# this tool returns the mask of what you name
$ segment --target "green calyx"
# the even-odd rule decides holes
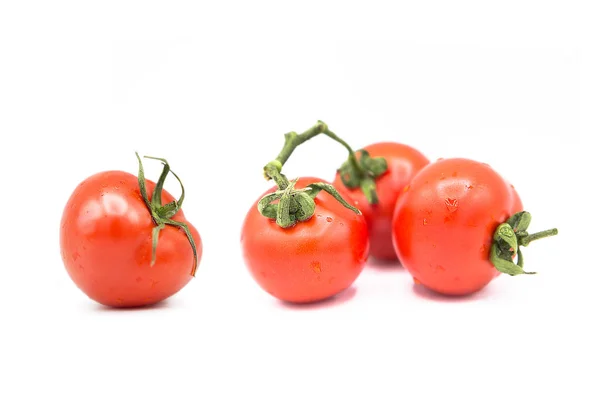
[[[159,238],[160,231],[168,225],[182,229],[186,236],[192,249],[194,258],[191,273],[192,277],[195,275],[198,263],[197,250],[196,245],[188,226],[184,223],[170,219],[180,210],[185,197],[185,189],[180,179],[170,168],[169,164],[165,159],[146,156],[144,158],[161,161],[163,164],[163,169],[152,194],[151,200],[149,201],[146,186],[146,181],[142,161],[137,152],[135,152],[139,164],[138,181],[141,195],[149,211],[156,226],[152,229],[152,250],[151,267],[156,263],[156,254]],[[162,205],[162,194],[164,183],[169,173],[175,177],[181,186],[181,195],[179,200]]]
[[[263,197],[258,204],[258,211],[267,218],[274,219],[279,226],[283,228],[289,228],[295,225],[299,222],[308,220],[314,215],[315,207],[315,197],[322,191],[327,192],[347,208],[358,214],[361,214],[359,210],[347,203],[335,189],[332,185],[320,182],[311,184],[301,189],[295,189],[296,179],[283,189],[278,190]],[[278,200],[277,204],[272,203]]]
[[[346,187],[352,189],[360,187],[369,204],[378,204],[378,199],[375,180],[387,170],[387,161],[382,157],[378,157],[372,158],[366,150],[360,149],[360,158],[357,160],[353,153],[342,165],[338,170],[341,180]]]
[[[498,271],[513,276],[523,274],[535,274],[535,272],[527,272],[523,270],[524,261],[521,248],[526,246],[533,241],[546,237],[557,235],[559,231],[555,228],[531,234],[526,231],[531,221],[531,214],[525,211],[521,211],[510,217],[506,222],[499,225],[494,233],[492,245],[489,258]],[[515,256],[517,260],[515,264],[514,260]]]

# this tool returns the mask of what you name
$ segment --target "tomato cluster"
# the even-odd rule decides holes
[[[502,273],[510,275],[531,274],[523,269],[522,247],[537,239],[557,234],[556,229],[529,234],[527,230],[531,219],[514,187],[487,164],[464,158],[439,159],[432,163],[419,151],[405,144],[390,142],[374,143],[356,152],[321,121],[302,134],[291,132],[285,135],[285,144],[278,156],[264,167],[264,176],[277,185],[261,195],[248,211],[242,226],[241,239],[242,254],[250,274],[262,289],[280,300],[297,303],[315,302],[334,296],[352,285],[366,265],[369,256],[385,260],[398,260],[412,275],[416,283],[445,295],[464,295],[478,291]],[[89,177],[76,188],[65,206],[60,231],[61,254],[68,273],[79,288],[97,302],[114,307],[131,307],[149,305],[170,297],[186,285],[194,275],[202,254],[202,244],[199,233],[185,218],[181,209],[185,193],[177,200],[162,188],[165,180],[170,174],[182,183],[164,158],[162,172],[156,183],[145,179],[142,162],[139,157],[138,177],[122,171],[108,171]],[[295,148],[317,135],[325,135],[344,146],[348,153],[347,159],[336,172],[331,182],[307,176],[290,181],[281,171]]]
[[[430,162],[421,152],[405,144],[389,142],[375,143],[355,152],[320,120],[314,127],[299,135],[293,132],[286,134],[285,147],[276,159],[265,166],[265,176],[276,181],[277,186],[270,191],[272,198],[260,197],[272,204],[269,213],[261,212],[258,201],[248,212],[242,231],[242,249],[247,266],[257,283],[270,294],[284,301],[309,302],[326,299],[351,285],[367,262],[367,253],[374,258],[399,261],[412,275],[416,282],[442,294],[463,295],[478,291],[501,273],[512,275],[526,274],[520,248],[537,239],[558,233],[554,229],[530,235],[526,230],[530,220],[515,189],[488,165],[468,159],[457,158]],[[313,178],[300,178],[283,205],[284,193],[290,190],[286,177],[280,174],[283,165],[295,147],[318,134],[324,134],[342,144],[349,152],[348,158],[336,174],[332,184],[337,194],[360,210],[360,216],[321,194],[315,198],[314,212],[306,212],[293,197],[303,192],[298,189],[317,179]],[[282,215],[290,214],[295,217],[299,209],[302,218],[294,218],[286,224],[279,223]]]

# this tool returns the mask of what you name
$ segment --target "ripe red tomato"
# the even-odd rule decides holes
[[[312,217],[289,228],[281,228],[275,221],[260,214],[257,208],[258,200],[250,209],[243,224],[241,242],[245,262],[252,276],[263,289],[275,297],[288,302],[305,303],[326,299],[348,288],[355,280],[363,269],[368,255],[368,231],[364,217],[346,208],[327,193],[320,192],[315,199],[315,211]],[[302,188],[312,183],[325,181],[315,178],[305,177],[298,180],[295,188]],[[263,195],[276,191],[275,186]]]
[[[195,262],[190,242],[182,229],[168,225],[160,231],[155,262],[152,266],[152,231],[156,225],[141,195],[137,176],[121,171],[107,171],[91,176],[78,185],[65,206],[60,229],[60,243],[62,259],[68,273],[77,286],[92,299],[104,305],[115,307],[129,307],[149,305],[165,299],[182,289],[192,278],[191,272]],[[187,224],[197,248],[197,263],[201,256],[202,247],[199,233],[185,218],[180,209],[171,219],[177,222]],[[175,199],[167,192],[162,190],[162,204],[172,203]],[[145,180],[149,199],[157,184],[149,180]]]
[[[338,171],[333,184],[339,191],[348,193],[350,198],[357,203],[357,207],[364,215],[369,228],[370,242],[370,254],[376,258],[384,260],[396,260],[397,258],[392,240],[392,219],[397,199],[402,196],[404,190],[409,184],[416,173],[430,162],[422,153],[411,147],[400,143],[384,142],[370,145],[364,148],[371,157],[383,157],[387,162],[388,170],[375,179],[378,198],[378,204],[369,204],[360,187],[352,189],[345,187]],[[359,151],[355,156],[360,157]]]
[[[523,210],[522,203],[515,189],[488,165],[468,159],[455,158],[440,160],[425,167],[416,175],[407,191],[398,201],[393,220],[393,235],[395,248],[402,264],[412,275],[415,280],[430,289],[444,294],[461,295],[472,293],[481,289],[500,273],[489,260],[490,250],[496,228],[514,214]]]

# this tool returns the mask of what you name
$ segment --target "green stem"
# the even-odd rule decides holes
[[[552,229],[546,230],[525,236],[520,240],[520,245],[522,246],[526,246],[533,241],[547,237],[557,235],[558,233],[558,229],[554,228]]]
[[[274,160],[267,164],[264,168],[264,175],[266,179],[273,179],[280,190],[284,190],[288,187],[290,183],[288,179],[281,173],[282,164],[278,160]]]
[[[324,133],[327,129],[327,125],[322,121],[318,121],[315,125],[307,130],[301,134],[297,134],[296,132],[290,132],[285,135],[285,141],[284,145],[282,149],[276,158],[282,165],[287,161],[295,149],[297,147],[308,140],[321,133]]]
[[[319,120],[316,124],[304,132],[300,134],[292,131],[285,134],[285,140],[283,148],[275,159],[267,164],[264,168],[264,172],[266,179],[274,179],[280,190],[284,190],[290,182],[286,179],[282,179],[280,174],[282,167],[289,158],[296,148],[305,142],[320,134],[324,134],[344,146],[349,153],[348,158],[356,170],[363,176],[367,174],[359,163],[356,157],[355,152],[350,145],[338,136],[328,128],[327,124]]]
[[[150,265],[153,266],[156,261],[156,254],[159,241],[160,231],[167,225],[174,226],[183,230],[190,244],[193,254],[193,262],[191,274],[194,277],[198,264],[197,247],[187,224],[182,222],[171,219],[181,208],[185,195],[185,190],[180,179],[170,168],[169,164],[165,159],[145,156],[144,158],[157,160],[163,162],[163,169],[152,194],[152,201],[149,201],[147,192],[146,183],[142,161],[136,151],[139,166],[138,175],[138,181],[140,192],[146,206],[150,213],[155,226],[152,231],[152,256]],[[181,187],[182,192],[179,200],[162,205],[162,195],[164,183],[170,172],[178,181]]]
[[[334,133],[327,128],[323,133],[334,140],[341,144],[347,149],[348,153],[348,157],[347,162],[349,162],[356,175],[361,179],[368,177],[368,171],[360,165],[355,152],[349,145],[349,144],[342,139]]]
[[[347,160],[342,167],[343,171],[339,170],[344,185],[349,186],[346,176],[352,181],[353,187],[360,187],[370,203],[374,204],[378,202],[375,183],[374,179],[388,168],[384,158],[377,158],[371,159],[366,151],[361,151],[362,157],[360,161],[357,159],[355,151],[347,143],[328,128],[327,124],[319,120],[316,124],[301,134],[292,131],[285,134],[285,141],[283,147],[275,159],[266,164],[263,169],[264,176],[268,180],[273,179],[278,187],[278,191],[266,195],[258,202],[258,209],[262,216],[275,220],[281,228],[289,228],[299,222],[310,219],[314,213],[315,207],[314,197],[322,190],[329,194],[346,207],[359,214],[359,210],[346,202],[333,186],[317,183],[306,186],[311,188],[311,195],[307,193],[305,189],[294,189],[294,182],[290,182],[281,172],[283,166],[297,147],[319,134],[323,134],[342,145],[348,152]],[[278,201],[277,205],[271,203]]]
[[[358,163],[358,161],[356,157],[355,152],[349,145],[349,144],[327,128],[328,129],[325,129],[323,133],[332,139],[339,143],[346,148],[349,154],[349,159],[353,159],[357,168],[361,170],[362,170],[362,168]]]

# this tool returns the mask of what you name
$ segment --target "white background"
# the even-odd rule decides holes
[[[597,315],[598,147],[589,141],[598,134],[600,67],[598,11],[590,2],[557,1],[449,2],[396,2],[394,7],[373,2],[250,2],[209,6],[193,2],[51,2],[5,1],[0,4],[0,146],[2,150],[0,294],[0,398],[125,399],[312,399],[543,398],[551,394],[570,399],[597,399],[598,343]],[[540,273],[536,276],[502,277],[474,296],[449,300],[414,289],[410,275],[400,268],[370,264],[351,289],[330,302],[308,307],[286,306],[263,292],[250,278],[240,257],[239,236],[242,219],[253,201],[271,185],[262,179],[261,167],[279,152],[285,132],[308,128],[319,118],[356,148],[381,140],[405,141],[431,158],[461,156],[487,162],[515,185],[533,218],[532,231],[558,226],[561,234],[526,248],[527,267]],[[96,305],[72,284],[61,263],[57,234],[63,206],[76,185],[92,173],[117,168],[136,173],[134,151],[167,158],[186,184],[185,214],[203,236],[204,252],[197,278],[172,299],[152,309],[115,311]],[[296,152],[286,167],[288,176],[315,175],[330,179],[345,156],[343,148],[319,137]],[[147,176],[156,178],[160,168],[147,161]],[[177,194],[177,185],[170,180],[166,187]]]

